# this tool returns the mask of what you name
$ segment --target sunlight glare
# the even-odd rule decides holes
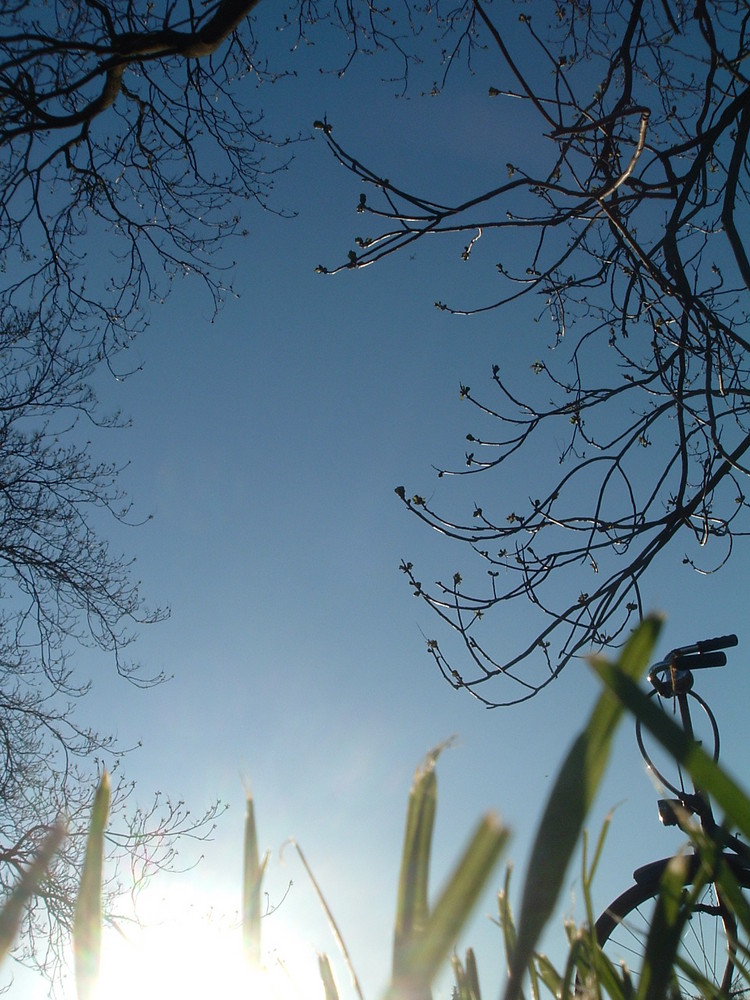
[[[162,1000],[166,996],[183,1000],[205,1000],[206,996],[221,996],[227,1000],[250,996],[259,1000],[294,1000],[323,996],[316,956],[277,915],[264,921],[263,970],[252,973],[244,966],[239,921],[235,914],[231,918],[200,910],[197,904],[189,903],[181,907],[172,902],[165,916],[166,902],[162,901],[160,919],[143,920],[144,926],[126,929],[124,933],[108,932],[103,939],[101,972],[98,995],[109,1000]]]

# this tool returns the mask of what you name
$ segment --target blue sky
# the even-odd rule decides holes
[[[236,291],[215,319],[197,284],[181,282],[163,307],[155,308],[132,354],[143,370],[121,384],[107,383],[104,396],[132,416],[133,428],[101,437],[103,453],[131,462],[122,479],[142,516],[154,515],[142,528],[113,532],[115,542],[134,554],[146,594],[171,606],[171,620],[143,630],[133,653],[150,669],[175,675],[170,684],[144,693],[116,680],[104,659],[81,656],[81,669],[95,680],[81,716],[142,746],[125,764],[147,798],[157,787],[200,808],[217,796],[230,804],[200,867],[186,876],[162,876],[149,891],[151,900],[188,898],[224,919],[238,904],[245,780],[255,795],[261,844],[274,852],[268,879],[273,898],[295,883],[278,914],[313,948],[331,953],[343,989],[347,979],[310,887],[290,853],[280,865],[277,850],[290,835],[301,843],[342,928],[368,997],[376,997],[387,979],[404,811],[413,770],[428,748],[456,733],[458,744],[441,758],[434,880],[437,889],[479,813],[496,808],[515,830],[509,854],[520,886],[531,835],[558,765],[597,691],[585,664],[573,663],[543,695],[522,707],[489,712],[447,686],[432,672],[424,641],[438,626],[411,593],[397,565],[407,557],[433,577],[461,567],[462,554],[409,517],[392,491],[398,484],[472,501],[473,484],[438,483],[431,464],[460,464],[472,418],[459,397],[459,382],[489,387],[491,364],[499,359],[525,372],[543,341],[523,311],[462,321],[433,309],[434,300],[452,295],[470,302],[486,289],[495,254],[464,264],[443,242],[359,272],[322,278],[314,266],[339,263],[362,226],[354,210],[360,190],[317,139],[299,145],[273,196],[277,205],[299,212],[292,220],[254,210],[246,216],[249,237],[234,247]],[[357,62],[343,79],[315,73],[320,50],[301,54],[299,76],[258,91],[270,123],[294,134],[326,113],[346,146],[404,183],[424,177],[448,195],[497,172],[528,139],[511,109],[486,97],[493,70],[481,64],[474,76],[457,72],[440,97],[394,98],[376,60]],[[669,614],[661,648],[733,630],[742,643],[726,668],[705,679],[722,726],[725,760],[741,775],[748,759],[741,731],[747,681],[741,672],[746,635],[740,554],[720,577],[690,576],[677,556],[659,567],[646,586],[646,604]],[[626,884],[635,865],[671,852],[677,840],[657,826],[654,799],[626,724],[591,829],[617,804],[596,901],[603,906]],[[475,942],[488,996],[500,983],[499,940],[486,915],[495,912],[492,889],[463,945]],[[505,623],[509,642],[522,636],[526,610],[520,605]],[[26,979],[17,996],[40,996],[41,986]],[[559,924],[550,928],[549,947],[563,934]]]

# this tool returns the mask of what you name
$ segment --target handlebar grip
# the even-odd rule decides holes
[[[719,650],[736,646],[739,640],[735,634],[730,634],[701,641],[695,644],[699,652],[704,653],[715,650]]]
[[[704,668],[724,666],[727,662],[727,658],[725,652],[716,652],[708,653],[686,654],[675,658],[674,665],[678,670],[694,670]]]

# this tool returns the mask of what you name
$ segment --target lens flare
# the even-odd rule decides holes
[[[204,1000],[208,996],[221,996],[224,1000],[251,997],[255,1000],[294,1000],[323,996],[316,956],[283,921],[278,913],[263,921],[264,941],[262,968],[250,970],[243,960],[239,917],[201,909],[199,899],[163,902],[138,926],[128,926],[119,932],[109,931],[104,935],[98,996],[103,1000],[162,1000],[166,997],[178,997],[182,1000]]]

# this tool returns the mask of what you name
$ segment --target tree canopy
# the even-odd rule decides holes
[[[750,109],[748,10],[732,0],[610,2],[502,5],[470,0],[457,4],[443,24],[454,40],[449,52],[483,53],[477,84],[496,105],[500,130],[503,102],[522,102],[529,158],[498,165],[498,180],[488,189],[467,187],[455,204],[431,196],[428,175],[419,190],[407,189],[385,169],[369,168],[367,150],[350,150],[328,121],[319,123],[334,156],[365,185],[356,208],[368,228],[342,265],[321,271],[361,268],[414,247],[427,237],[444,239],[465,268],[493,260],[497,290],[493,298],[465,306],[442,297],[436,307],[460,316],[497,310],[500,337],[519,339],[516,307],[529,298],[549,332],[548,351],[528,356],[522,370],[499,362],[491,367],[492,391],[459,390],[476,415],[463,465],[437,474],[472,479],[473,495],[465,516],[455,516],[453,500],[427,500],[428,490],[396,489],[410,513],[463,547],[465,562],[431,585],[409,560],[401,564],[411,586],[458,639],[430,638],[428,648],[444,678],[490,707],[526,700],[548,685],[574,656],[593,646],[615,644],[643,613],[643,582],[662,553],[709,574],[727,563],[736,540],[749,532],[747,483],[750,266],[747,249]],[[513,648],[518,602],[528,601],[530,632]],[[494,135],[486,157],[498,158]],[[513,613],[514,630],[502,627]]]
[[[93,1],[79,4],[19,2],[6,8],[0,44],[0,92],[4,114],[0,130],[0,212],[6,279],[0,302],[4,310],[26,309],[33,300],[41,322],[65,323],[87,333],[95,324],[108,351],[128,341],[149,302],[162,299],[171,280],[180,273],[198,273],[218,300],[227,263],[216,258],[223,242],[240,228],[238,200],[250,198],[263,202],[274,166],[265,164],[257,148],[271,142],[261,129],[261,109],[248,109],[231,89],[246,76],[263,72],[255,66],[252,31],[237,32],[258,1],[222,2],[196,10],[192,4],[169,4],[164,11],[149,3],[106,4]],[[104,262],[91,274],[91,242],[106,250]]]
[[[120,675],[143,687],[162,681],[128,660],[126,651],[136,625],[160,621],[167,611],[146,606],[129,559],[109,545],[100,525],[108,518],[128,524],[133,510],[118,484],[119,466],[96,458],[90,440],[82,435],[122,423],[120,417],[103,409],[92,386],[104,359],[97,330],[85,341],[64,323],[57,329],[34,313],[18,314],[0,328],[0,593],[4,605],[0,621],[0,894],[8,895],[59,817],[65,816],[69,836],[26,916],[25,933],[15,956],[53,977],[58,973],[72,919],[97,770],[106,765],[115,775],[106,904],[109,915],[121,890],[142,884],[156,870],[171,867],[178,835],[203,839],[212,831],[219,803],[194,816],[180,801],[143,800],[118,769],[128,746],[82,722],[75,704],[91,687],[75,668],[78,650],[89,646],[108,654]]]
[[[93,0],[75,4],[18,0],[4,6],[0,50],[0,245],[7,275],[0,294],[0,309],[25,311],[32,300],[42,323],[50,317],[88,332],[95,323],[108,350],[122,345],[142,325],[145,306],[163,299],[176,275],[197,274],[218,306],[231,278],[230,237],[247,234],[245,203],[284,212],[270,198],[275,174],[288,166],[295,135],[269,133],[255,86],[294,73],[294,49],[321,31],[334,37],[327,51],[336,62],[320,68],[342,74],[355,55],[385,49],[395,52],[405,76],[410,56],[402,44],[415,30],[402,3],[403,18],[366,0],[350,3],[292,2],[270,13],[260,36],[253,16],[259,0],[222,0],[199,6],[186,2],[160,4],[137,0],[108,4]],[[266,36],[281,32],[287,41],[280,51]],[[105,257],[92,268],[91,246]]]

